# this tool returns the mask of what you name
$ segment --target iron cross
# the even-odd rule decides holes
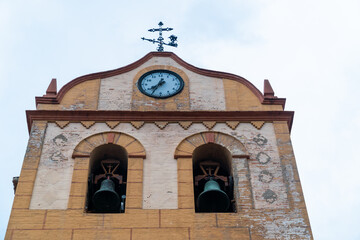
[[[147,30],[150,32],[159,32],[159,38],[158,36],[157,40],[153,39],[148,39],[143,37],[140,39],[145,40],[153,43],[158,43],[157,51],[161,52],[165,50],[164,49],[163,45],[172,46],[172,47],[176,47],[179,45],[175,42],[177,41],[177,36],[173,35],[170,36],[170,42],[166,43],[163,41],[164,39],[162,36],[162,32],[165,31],[170,31],[174,29],[172,28],[162,28],[163,24],[160,20],[159,24],[159,28],[154,28]]]

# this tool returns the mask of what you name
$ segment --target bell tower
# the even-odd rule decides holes
[[[233,74],[202,69],[189,64],[171,52],[151,52],[132,64],[113,70],[81,76],[69,82],[57,92],[56,79],[52,80],[44,96],[36,98],[36,110],[27,111],[27,122],[30,135],[5,239],[122,239],[127,240],[150,239],[313,239],[290,138],[290,134],[294,112],[285,110],[285,99],[276,97],[268,80],[264,80],[264,92],[260,91],[246,79]]]

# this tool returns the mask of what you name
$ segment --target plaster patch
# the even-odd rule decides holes
[[[226,110],[225,95],[223,83],[223,80],[199,75],[194,73],[188,73],[191,80],[190,85],[190,102],[191,110]]]
[[[111,77],[103,79],[101,79],[100,90],[99,97],[98,110],[131,110],[131,105],[132,87],[132,82],[134,71],[129,72],[131,73],[126,73]]]

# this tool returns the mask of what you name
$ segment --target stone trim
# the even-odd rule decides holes
[[[62,121],[79,122],[86,123],[115,121],[124,122],[129,122],[138,129],[142,127],[145,122],[158,122],[179,123],[185,130],[194,123],[200,123],[204,124],[204,122],[226,123],[230,128],[234,129],[234,122],[244,123],[259,122],[285,121],[287,124],[289,132],[290,132],[293,120],[294,112],[292,111],[196,111],[192,112],[182,111],[111,111],[90,111],[86,110],[82,111],[71,111],[41,110],[28,110],[26,112],[29,131],[33,121],[37,120],[55,122]],[[87,127],[91,127],[91,125],[86,124]]]
[[[117,126],[118,126],[120,122],[118,121],[106,121],[107,126],[111,128],[112,129],[113,129]]]
[[[146,158],[146,153],[144,148],[142,144],[138,140],[131,136],[127,134],[118,132],[102,132],[83,139],[75,148],[72,155],[73,158],[86,157],[90,156],[91,152],[97,147],[105,144],[109,144],[109,143],[118,145],[124,148],[128,152],[128,156],[142,158]]]
[[[70,122],[68,121],[55,121],[56,125],[62,129],[66,127]]]
[[[181,141],[181,142],[176,148],[174,155],[174,159],[183,158],[191,158],[195,149],[200,146],[204,144],[210,143],[214,143],[222,146],[229,150],[232,156],[238,157],[249,158],[249,155],[245,147],[239,140],[232,136],[219,132],[214,132],[210,131],[206,132],[197,133],[188,137]]]
[[[251,121],[251,124],[256,128],[259,130],[260,130],[265,123],[264,121]]]

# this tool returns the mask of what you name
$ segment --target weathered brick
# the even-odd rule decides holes
[[[183,170],[188,169],[192,171],[193,167],[192,168],[193,162],[192,158],[178,158],[177,161],[178,170]]]
[[[274,126],[274,129],[276,134],[289,134],[289,128],[287,124],[287,122],[283,121],[275,121],[273,122]]]
[[[85,205],[86,196],[70,196],[69,199],[68,204],[68,208],[71,209],[84,209]]]
[[[271,110],[283,110],[281,105],[265,105],[261,104],[258,98],[244,85],[233,80],[223,79],[224,91],[225,91],[226,109],[228,111],[243,111],[250,110],[254,111]]]
[[[83,157],[85,158],[75,158],[74,163],[74,170],[88,170],[89,168],[89,160],[91,160],[87,157]]]
[[[194,209],[195,205],[194,204],[194,197],[192,196],[178,196],[178,208],[181,209]]]
[[[93,228],[95,229],[102,228],[104,223],[103,218],[103,214],[86,213],[81,209],[77,210],[73,210],[69,209],[70,210],[47,210],[47,213],[44,228],[47,229],[74,229]]]
[[[27,182],[19,181],[18,186],[17,184],[16,194],[21,195],[31,195],[33,190],[34,182],[30,181],[32,182]]]
[[[133,137],[129,137],[131,136],[125,134],[121,134],[117,141],[116,140],[116,144],[121,146],[125,148],[130,144],[136,141]]]
[[[142,145],[137,141],[134,141],[132,142],[125,147],[125,148],[129,155],[136,153],[143,152],[144,149]]]
[[[13,209],[11,213],[10,220],[9,219],[8,229],[42,229],[43,227],[45,216],[45,210],[39,210],[19,209]]]
[[[107,228],[155,228],[159,227],[159,210],[153,210],[133,209],[126,209],[126,212],[121,214],[104,214],[104,227]]]
[[[216,227],[216,218],[215,213],[195,213],[195,209],[182,209],[174,210],[166,209],[162,209],[161,211],[160,209],[161,217],[161,227],[196,227],[209,228]]]
[[[93,146],[90,142],[86,141],[83,141],[79,143],[76,147],[74,151],[75,154],[90,155],[90,154],[95,147],[96,146]]]
[[[242,216],[247,213],[244,212],[244,211],[239,211],[239,213],[217,213],[217,223],[218,227],[225,227],[229,228],[240,227],[244,227],[248,226],[248,223],[243,220],[247,218]]]
[[[97,134],[92,136],[86,140],[93,148],[94,150],[94,148],[102,145],[107,143],[107,134],[105,133],[101,134]]]
[[[193,239],[216,239],[241,240],[251,240],[249,230],[248,228],[213,228],[210,230],[202,228],[192,228],[190,231],[190,238]]]
[[[16,208],[25,209],[29,208],[30,203],[31,199],[31,195],[21,195],[17,194],[16,196],[15,194],[13,205],[13,209],[18,209]]]
[[[190,183],[180,183],[182,182],[178,183],[178,195],[181,196],[193,196],[194,192],[193,191],[193,185]]]
[[[133,229],[132,236],[132,240],[146,240],[150,239],[163,240],[170,240],[168,239],[175,240],[188,240],[190,236],[189,237],[189,232],[188,228],[161,228],[153,229],[149,228],[141,229],[135,228],[137,229]]]
[[[132,170],[128,169],[127,180],[128,184],[130,182],[142,182],[143,178],[143,171],[141,170]]]
[[[36,176],[37,170],[33,169],[22,169],[20,176],[19,181],[24,182],[34,181]]]
[[[87,191],[87,182],[81,182],[83,183],[76,182],[72,182],[71,184],[71,188],[70,195],[73,196],[85,196]]]
[[[38,110],[65,110],[63,109],[72,110],[77,110],[75,109],[84,110],[96,110],[97,108],[99,88],[100,86],[100,78],[95,80],[89,80],[76,85],[69,90],[62,99],[60,104],[38,104],[37,107]]]
[[[40,160],[40,156],[25,156],[22,167],[22,169],[37,169],[38,167],[39,162]]]
[[[72,178],[72,182],[82,183],[87,182],[88,177],[88,173],[89,174],[87,169],[74,169]]]
[[[91,239],[95,240],[99,239],[118,240],[130,240],[131,238],[130,229],[106,229],[102,230],[98,229],[81,229],[77,230],[78,229],[74,230],[73,238],[71,239],[76,240],[91,240]]]
[[[193,173],[191,169],[178,169],[178,182],[181,183],[187,183],[192,184],[193,182]]]
[[[183,141],[179,147],[177,148],[178,150],[192,154],[195,148],[196,147],[192,144],[186,141]]]
[[[142,170],[143,168],[143,163],[144,159],[140,158],[128,158],[128,170]]]
[[[142,209],[143,201],[143,197],[141,196],[126,196],[126,209]]]
[[[14,230],[13,234],[12,239],[37,240],[41,240],[52,239],[54,240],[71,239],[72,231],[73,230]]]
[[[128,182],[126,188],[126,192],[127,192],[126,196],[133,197],[138,196],[142,196],[143,189],[143,185],[142,183],[134,182]]]

